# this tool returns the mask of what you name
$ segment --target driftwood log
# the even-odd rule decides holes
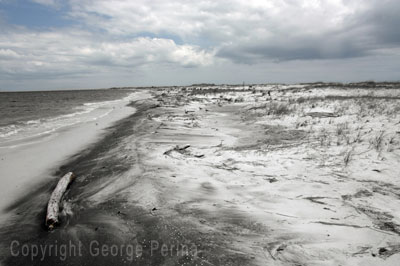
[[[69,184],[74,180],[75,176],[72,172],[69,172],[63,176],[59,181],[56,187],[52,193],[48,203],[47,210],[46,221],[45,223],[48,229],[53,229],[55,225],[59,222],[58,218],[59,214],[59,211],[60,207],[59,206],[62,198]]]
[[[172,151],[175,151],[180,153],[184,153],[186,149],[190,148],[190,147],[189,143],[188,145],[181,146],[177,145],[173,148],[164,152],[163,154],[165,155],[169,155]]]

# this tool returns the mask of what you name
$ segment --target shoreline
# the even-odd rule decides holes
[[[34,139],[27,138],[15,142],[14,146],[5,146],[0,148],[0,167],[2,170],[2,182],[8,186],[2,186],[0,210],[1,211],[0,222],[6,221],[8,215],[7,210],[19,196],[36,187],[42,180],[50,182],[55,178],[52,175],[55,166],[60,164],[71,156],[85,150],[86,146],[93,144],[99,140],[110,125],[135,111],[134,108],[126,106],[130,101],[122,99],[120,102],[108,102],[107,106],[100,108],[93,113],[94,118],[86,117],[86,121],[81,122],[71,125],[67,125],[49,134],[38,137]],[[139,95],[138,92],[131,92],[135,94]]]
[[[14,241],[26,244],[27,238],[34,241],[28,241],[33,245],[44,245],[43,238],[49,237],[55,243],[66,243],[65,237],[69,236],[69,240],[74,240],[68,229],[78,223],[83,223],[82,233],[88,233],[87,230],[94,232],[103,223],[112,223],[113,217],[107,217],[107,220],[95,220],[91,217],[99,214],[97,208],[82,211],[83,208],[91,208],[82,200],[97,192],[85,187],[89,182],[91,187],[101,190],[103,186],[96,182],[109,176],[115,178],[121,173],[127,171],[130,167],[130,160],[125,158],[110,158],[106,160],[101,158],[111,150],[119,145],[119,141],[131,135],[133,130],[132,125],[136,119],[147,119],[145,114],[154,104],[141,100],[129,104],[137,110],[127,117],[118,121],[108,128],[104,136],[94,143],[89,145],[85,151],[71,157],[63,164],[53,171],[53,176],[58,177],[68,169],[77,175],[77,179],[72,183],[70,188],[64,197],[65,202],[72,201],[75,206],[69,209],[64,202],[64,211],[61,215],[61,226],[56,228],[55,232],[48,232],[44,226],[44,220],[48,197],[59,180],[54,178],[50,181],[44,181],[33,191],[22,197],[7,209],[15,214],[3,224],[0,230],[1,240],[1,259],[6,265],[10,264],[17,265],[27,263],[31,263],[27,257],[10,257],[10,244]],[[49,256],[41,265],[53,265],[60,262],[58,257]],[[108,236],[102,236],[96,239],[101,243],[110,239],[116,240],[113,235],[117,228],[113,228]],[[92,263],[94,258],[75,258],[78,264],[83,262]],[[89,240],[86,236],[78,240],[88,246]],[[101,165],[97,165],[100,158]],[[100,260],[98,265],[103,265]],[[90,172],[96,172],[95,176]],[[117,152],[121,155],[121,151]]]
[[[272,91],[270,98],[265,91],[223,91],[208,92],[165,88],[149,92],[153,97],[134,103],[136,113],[117,122],[101,140],[89,147],[86,151],[73,157],[54,172],[55,177],[72,170],[77,176],[64,198],[60,226],[50,233],[43,228],[46,201],[52,187],[47,184],[28,195],[16,205],[14,211],[21,212],[8,225],[0,230],[2,257],[4,265],[22,265],[36,263],[43,265],[66,264],[127,265],[283,265],[300,264],[355,265],[395,265],[400,255],[400,224],[397,212],[399,183],[395,169],[398,161],[400,140],[395,125],[400,117],[392,111],[398,104],[397,99],[373,99],[374,95],[369,94],[373,102],[357,101],[364,93],[357,90],[345,92],[348,98],[329,97],[313,100],[317,89],[306,88],[297,92]],[[30,247],[52,244],[82,246],[82,256],[71,256],[62,262],[59,256],[47,256],[44,262],[38,257],[11,256],[9,247],[13,240],[19,241],[18,251],[25,244]],[[114,245],[122,253],[93,256],[90,251],[93,241],[110,248]],[[379,151],[370,144],[383,127],[386,131],[384,136],[392,146],[383,142]],[[140,256],[131,258],[122,246],[142,249]],[[329,89],[325,94],[338,95],[336,89]],[[162,247],[178,252],[162,253]],[[357,105],[366,113],[353,111]],[[360,123],[343,125],[351,119]],[[399,91],[389,91],[391,98]]]

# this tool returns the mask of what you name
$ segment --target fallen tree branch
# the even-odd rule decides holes
[[[47,228],[51,230],[53,229],[55,225],[59,222],[58,218],[59,212],[59,205],[62,198],[69,184],[74,180],[75,176],[72,172],[69,172],[63,176],[59,181],[56,187],[52,193],[48,203],[47,210],[46,221],[45,223]]]

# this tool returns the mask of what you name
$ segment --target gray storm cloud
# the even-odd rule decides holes
[[[216,56],[231,59],[238,63],[250,63],[270,59],[281,60],[343,58],[348,58],[369,55],[377,49],[389,48],[394,44],[398,44],[400,34],[397,28],[399,21],[400,2],[394,0],[388,1],[342,1],[338,0],[318,1],[293,1],[275,0],[273,1],[161,1],[137,1],[133,3],[125,1],[114,2],[104,1],[80,1],[70,14],[83,20],[92,27],[100,27],[114,35],[123,35],[145,31],[152,32],[156,34],[164,32],[179,36],[185,41],[194,44],[198,43],[211,45],[217,51]]]
[[[63,10],[63,17],[79,23],[59,28],[53,26],[37,28],[9,24],[0,11],[1,34],[0,39],[0,79],[7,80],[9,85],[16,80],[52,77],[73,76],[78,80],[80,72],[84,78],[135,72],[146,82],[162,83],[162,76],[175,77],[167,82],[179,84],[182,80],[182,72],[188,77],[206,77],[207,81],[220,80],[215,69],[239,69],[242,64],[243,79],[263,80],[259,73],[256,79],[250,72],[259,72],[267,65],[279,62],[284,72],[283,62],[300,61],[304,65],[298,69],[314,68],[317,60],[329,60],[327,73],[333,73],[332,69],[339,69],[337,64],[353,65],[360,58],[384,62],[384,58],[392,58],[387,69],[394,69],[399,55],[400,32],[397,27],[400,23],[400,2],[396,0],[369,1],[363,0],[298,0],[272,0],[268,1],[254,0],[215,1],[163,0],[146,1],[142,0],[131,1],[79,0],[60,1],[54,0],[33,0],[49,9]],[[390,72],[375,77],[398,79],[398,73]],[[353,79],[362,78],[356,72]],[[254,65],[253,71],[248,69],[248,65]],[[345,64],[346,60],[353,63]]]

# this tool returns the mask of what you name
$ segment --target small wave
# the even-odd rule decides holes
[[[126,97],[125,97],[121,99],[106,101],[97,102],[87,103],[82,104],[85,106],[103,106],[105,105],[118,103],[126,100],[127,97],[130,97],[128,96]]]
[[[38,124],[41,123],[42,120],[40,119],[36,119],[38,120],[30,120],[24,123],[28,125],[34,124]]]
[[[88,108],[85,110],[76,112],[68,114],[62,115],[55,117],[47,119],[45,120],[50,122],[62,120],[64,119],[71,118],[81,115],[86,114],[91,112],[96,109],[94,108]]]
[[[18,130],[12,130],[10,131],[9,131],[5,133],[0,133],[0,137],[5,138],[5,137],[9,137],[18,133],[20,131]]]
[[[17,126],[13,124],[14,125],[9,125],[2,127],[0,127],[0,137],[5,138],[5,137],[9,137],[18,133],[20,130]]]
[[[75,112],[45,119],[30,120],[22,123],[18,123],[10,125],[4,127],[0,127],[0,135],[1,139],[0,142],[6,143],[39,137],[43,135],[51,134],[62,128],[72,126],[81,123],[98,120],[107,116],[114,110],[114,105],[123,102],[129,102],[133,97],[133,93],[123,98],[118,100],[98,102],[86,103],[80,106],[76,107]],[[105,112],[99,112],[104,108]],[[96,110],[100,111],[96,112]]]

